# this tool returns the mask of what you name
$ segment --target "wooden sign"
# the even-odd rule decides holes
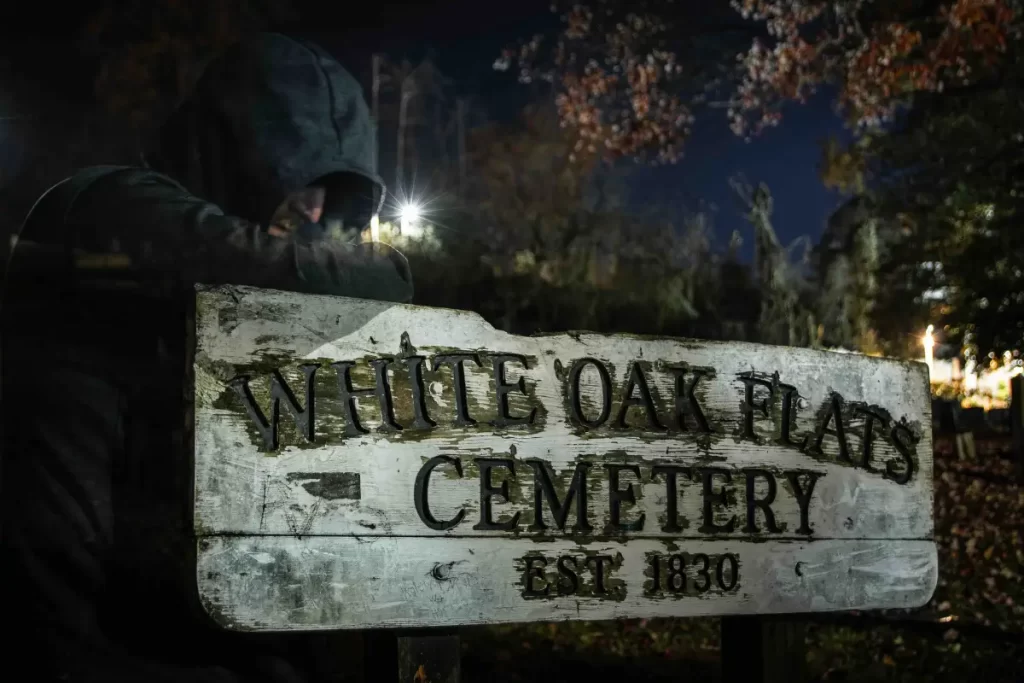
[[[207,610],[224,626],[240,629],[337,629],[609,618],[799,612],[921,606],[931,597],[938,577],[932,515],[932,452],[929,390],[926,365],[793,348],[588,334],[517,337],[495,330],[474,313],[234,287],[199,289],[196,302],[194,519],[198,542],[198,586]]]

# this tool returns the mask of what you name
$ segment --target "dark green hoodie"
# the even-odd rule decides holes
[[[162,129],[158,145],[148,156],[149,168],[101,167],[86,169],[46,193],[25,222],[12,259],[12,274],[32,270],[39,245],[103,254],[114,253],[130,265],[126,274],[177,279],[185,283],[236,284],[391,301],[409,301],[413,285],[405,258],[388,246],[329,240],[321,225],[302,226],[295,240],[276,239],[267,233],[269,218],[288,193],[316,183],[327,187],[323,222],[341,217],[350,228],[362,229],[381,205],[385,186],[373,172],[373,126],[358,81],[318,47],[275,34],[260,34],[232,47],[210,65],[191,96]]]
[[[150,168],[100,167],[86,169],[51,189],[33,208],[14,251],[3,303],[3,434],[1,603],[16,632],[9,639],[8,669],[32,671],[35,680],[104,681],[297,681],[287,661],[308,665],[316,658],[276,649],[274,638],[221,633],[205,618],[196,599],[190,499],[189,302],[194,283],[227,283],[400,302],[410,300],[412,287],[405,259],[386,247],[329,240],[317,225],[305,225],[300,239],[269,236],[265,227],[273,207],[289,192],[319,180],[327,186],[328,210],[359,226],[378,207],[383,187],[372,173],[372,127],[357,82],[319,49],[276,35],[259,35],[233,48],[212,65],[193,96],[168,123]]]
[[[196,93],[164,127],[158,148],[149,157],[151,164],[183,182],[190,191],[222,207],[229,214],[263,224],[287,193],[319,181],[328,185],[327,213],[349,207],[359,212],[354,221],[364,228],[383,198],[384,184],[374,172],[374,130],[359,82],[319,47],[275,34],[264,34],[237,45],[210,66],[196,88]]]

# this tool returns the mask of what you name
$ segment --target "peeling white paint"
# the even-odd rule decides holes
[[[935,587],[937,562],[933,540],[930,399],[924,365],[779,347],[581,334],[522,338],[499,332],[471,313],[243,288],[215,288],[199,292],[196,363],[205,374],[196,396],[195,516],[200,533],[199,590],[220,621],[244,629],[363,628],[377,626],[430,626],[517,621],[913,607],[927,601]],[[467,393],[480,426],[469,430],[450,427],[456,410],[450,370],[424,372],[428,409],[440,426],[424,435],[379,433],[380,415],[375,399],[359,399],[357,414],[371,433],[350,439],[337,436],[343,421],[329,369],[321,372],[317,418],[329,435],[316,444],[301,443],[288,412],[281,410],[282,449],[274,455],[263,453],[242,404],[212,371],[283,362],[293,368],[305,359],[328,362],[400,356],[403,333],[425,357],[448,349],[520,354],[534,360],[527,370],[509,366],[508,382],[523,376],[533,404],[543,406],[543,429],[488,428],[496,409],[491,368],[466,373]],[[875,405],[919,429],[914,476],[904,485],[838,460],[838,438],[826,434],[818,459],[778,443],[774,417],[754,421],[759,444],[738,437],[745,388],[737,374],[752,369],[798,387],[800,407],[792,424],[798,437],[814,432],[818,411],[836,390],[846,402]],[[668,365],[715,369],[716,376],[702,385],[700,400],[719,435],[699,444],[690,433],[644,431],[586,433],[569,422],[564,385],[570,363],[582,357],[598,358],[610,368],[615,408],[632,362],[642,358],[650,367],[648,380],[663,419],[669,421],[675,387]],[[622,554],[624,596],[615,600],[580,595],[550,600],[524,599],[521,561],[528,553],[597,553]],[[656,599],[644,595],[646,553],[735,553],[742,569],[735,593]],[[532,457],[548,462],[558,475],[568,476],[579,461],[593,463],[587,484],[593,534],[573,533],[574,509],[567,527],[538,542],[531,531],[533,496]],[[715,513],[718,523],[735,514],[736,528],[711,538],[700,532],[704,500],[699,482],[679,481],[678,513],[687,525],[681,532],[666,533],[666,482],[649,474],[656,463],[692,467],[718,466],[733,472],[736,503]],[[481,490],[475,457],[512,459],[517,465],[515,480],[500,470],[492,483],[511,482],[510,499],[493,498],[494,520],[520,512],[518,533],[479,529]],[[773,510],[782,533],[745,533],[744,468],[767,468],[779,479]],[[626,476],[637,497],[625,518],[647,517],[644,530],[608,537],[610,482],[601,473],[605,464],[636,464],[642,481]],[[446,532],[429,529],[413,507],[413,487],[424,462],[438,454],[461,459],[464,477],[440,467],[428,481],[429,506],[439,519],[448,519],[464,509],[465,521]],[[801,507],[780,473],[795,470],[819,473],[810,503],[811,538],[797,534]],[[874,443],[873,467],[900,458],[890,442],[880,437]],[[863,435],[852,422],[846,433],[851,458],[859,458]],[[327,489],[331,475],[359,478],[339,495]],[[582,393],[598,395],[598,373],[581,374]],[[643,427],[643,412],[632,412],[629,424]],[[755,481],[755,496],[766,496],[766,482]],[[438,565],[450,565],[440,580],[432,573]],[[396,397],[404,381],[390,374]]]
[[[331,577],[345,577],[343,589],[333,581],[321,582],[317,573],[306,576],[301,584],[288,585],[304,597],[301,607],[293,608],[294,591],[285,591],[269,566],[246,562],[246,549],[254,539],[224,537],[209,540],[210,548],[228,551],[200,554],[199,573],[215,572],[221,580],[204,586],[207,599],[221,606],[231,605],[231,626],[240,629],[314,629],[462,625],[483,623],[749,613],[776,613],[908,607],[917,606],[928,600],[938,579],[935,545],[927,540],[896,543],[881,541],[826,541],[786,544],[753,544],[736,541],[681,543],[680,550],[691,553],[735,552],[743,559],[738,590],[729,594],[711,593],[652,599],[644,596],[644,575],[639,572],[625,572],[626,596],[623,600],[583,599],[573,596],[524,600],[517,574],[500,570],[513,565],[523,549],[498,539],[381,539],[371,546],[361,545],[351,538],[263,539],[264,546],[276,555],[296,561],[310,547],[328,548],[342,559],[325,570]],[[625,563],[644,564],[645,553],[665,551],[662,543],[633,540],[627,544],[595,544],[594,550],[623,554]],[[454,579],[438,582],[429,571],[441,557],[461,560],[466,568]],[[550,556],[580,552],[576,543],[560,541],[531,548]],[[798,576],[794,568],[799,561],[818,570]],[[243,581],[238,568],[250,574]]]

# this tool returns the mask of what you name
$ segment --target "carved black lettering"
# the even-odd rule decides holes
[[[595,576],[594,591],[597,594],[607,594],[608,592],[605,582],[606,575],[605,566],[613,563],[614,559],[608,555],[592,555],[587,558],[587,564],[593,563],[594,567],[594,578]]]
[[[456,410],[456,418],[453,424],[457,427],[467,427],[476,425],[476,420],[469,415],[468,408],[468,401],[464,363],[471,360],[478,366],[483,366],[477,354],[469,353],[453,354],[437,355],[432,358],[432,366],[435,372],[442,367],[450,367],[452,371]]]
[[[845,462],[851,462],[842,419],[842,411],[843,400],[840,394],[833,392],[822,421],[818,427],[812,441],[805,444],[805,452],[812,455],[819,455],[823,453],[821,446],[826,433],[835,435],[838,441],[839,459]],[[835,430],[828,429],[829,425],[834,419],[835,425]]]
[[[432,530],[442,531],[450,529],[458,525],[465,516],[465,509],[461,507],[453,519],[443,521],[437,520],[432,513],[429,504],[429,479],[435,468],[442,464],[448,464],[453,466],[460,479],[463,475],[461,459],[440,455],[430,459],[422,466],[416,477],[414,485],[414,505],[417,513],[423,523]]]
[[[577,423],[590,429],[594,429],[601,426],[609,417],[611,410],[611,379],[608,371],[600,361],[592,358],[583,358],[574,362],[569,373],[569,394],[572,417]],[[595,420],[589,420],[584,414],[581,403],[581,393],[580,380],[582,372],[588,364],[594,366],[598,373],[601,385],[601,411]]]
[[[620,473],[624,470],[632,473],[640,481],[641,475],[639,465],[626,465],[608,464],[604,466],[608,469],[609,483],[609,501],[610,513],[609,532],[619,532],[642,531],[645,520],[645,514],[641,513],[638,519],[631,522],[621,523],[621,505],[623,501],[632,504],[637,503],[632,483],[628,484],[625,489],[620,489]]]
[[[727,469],[709,467],[707,468],[699,468],[702,482],[703,508],[703,522],[698,531],[702,533],[729,533],[733,531],[736,522],[735,515],[731,516],[726,524],[720,525],[715,523],[713,506],[716,504],[727,507],[729,491],[725,485],[731,483],[731,473]],[[713,491],[714,479],[716,475],[721,476],[724,480],[721,490],[717,492]]]
[[[515,390],[526,395],[525,379],[521,375],[516,382],[508,383],[505,376],[505,364],[513,361],[521,363],[524,369],[528,369],[526,358],[521,355],[504,354],[492,356],[497,406],[497,416],[491,425],[499,428],[533,423],[537,412],[535,407],[531,409],[529,415],[514,417],[509,414],[509,393]]]
[[[756,440],[754,425],[755,410],[759,411],[765,417],[769,417],[769,406],[774,393],[773,382],[756,376],[752,373],[743,373],[739,377],[744,384],[744,400],[742,404],[743,418],[742,424],[741,437],[750,440]],[[769,395],[758,404],[754,403],[754,389],[759,386],[766,388]]]
[[[694,560],[702,562],[702,566],[696,570],[697,577],[703,579],[703,582],[699,583],[696,581],[693,582],[694,587],[698,593],[705,593],[711,588],[712,580],[709,572],[710,566],[710,560],[709,556],[703,553],[694,554]]]
[[[733,554],[727,553],[719,556],[716,568],[716,577],[719,588],[724,592],[728,592],[734,589],[738,582],[738,575],[739,565],[737,557]],[[726,581],[724,567],[727,561],[730,567],[728,582]]]
[[[744,469],[746,480],[746,525],[743,532],[750,533],[756,533],[760,531],[756,519],[756,511],[759,507],[764,514],[767,532],[780,533],[781,529],[777,526],[775,518],[770,506],[774,502],[777,492],[777,486],[774,476],[770,471],[761,469]],[[765,479],[769,485],[766,495],[761,499],[757,499],[755,487],[757,478]]]
[[[873,448],[875,427],[876,423],[880,425],[883,429],[887,426],[888,419],[885,415],[877,411],[873,406],[869,407],[858,406],[854,412],[864,416],[863,436],[861,444],[860,465],[862,468],[871,473],[876,473],[879,471],[871,465],[871,460]]]
[[[423,376],[423,368],[426,358],[422,356],[410,356],[402,359],[408,368],[412,393],[414,416],[413,425],[415,429],[423,430],[435,427],[437,423],[430,418],[427,411],[426,398],[426,393]]]
[[[375,378],[374,392],[378,400],[382,420],[381,431],[402,431],[402,426],[397,423],[394,414],[393,401],[387,371],[388,367],[394,359],[375,359],[369,363],[374,370]]]
[[[527,596],[537,597],[549,595],[550,585],[545,581],[543,571],[547,564],[546,558],[539,556],[528,556],[524,558],[525,562],[524,579],[524,594]],[[543,585],[542,589],[533,587],[535,580],[539,580]]]
[[[559,593],[565,595],[575,594],[579,589],[578,566],[575,557],[568,555],[563,555],[558,558],[557,563],[557,569],[560,576],[559,585]],[[568,582],[568,588],[563,588],[563,579]],[[568,564],[571,563],[571,568]]]
[[[496,522],[493,518],[492,501],[495,496],[500,496],[506,501],[510,501],[508,478],[503,480],[499,487],[495,488],[491,480],[491,472],[496,467],[504,467],[508,469],[510,478],[515,478],[515,463],[513,459],[493,458],[475,458],[479,468],[480,486],[480,522],[473,526],[474,530],[487,530],[508,531],[514,529],[518,524],[520,513],[516,512],[510,519],[503,522]]]
[[[811,471],[786,471],[784,473],[793,491],[794,496],[797,500],[800,510],[800,525],[796,533],[810,535],[812,531],[809,522],[809,506],[817,480],[822,476],[820,473]],[[806,490],[800,482],[800,475],[807,476]]]
[[[542,531],[547,529],[543,513],[543,504],[546,499],[558,530],[564,531],[568,513],[574,499],[576,500],[576,521],[573,531],[591,531],[593,526],[589,525],[586,483],[586,476],[591,464],[586,462],[577,462],[573,476],[564,501],[559,501],[553,482],[554,476],[550,463],[537,459],[525,460],[534,470],[534,521],[530,528],[531,531]]]
[[[687,467],[672,465],[655,465],[651,472],[653,478],[664,474],[666,485],[666,518],[664,524],[661,528],[664,533],[677,533],[683,530],[679,523],[678,506],[678,491],[677,476],[681,474],[692,480],[692,471]]]
[[[895,423],[890,432],[890,437],[893,446],[900,455],[904,465],[901,473],[891,460],[886,463],[886,469],[883,476],[892,480],[896,483],[902,485],[909,482],[914,470],[913,454],[917,438],[907,425],[900,423]]]
[[[648,553],[649,574],[651,578],[650,588],[645,593],[652,594],[656,594],[661,592],[661,580],[660,576],[661,560],[661,556],[657,553]]]
[[[711,373],[700,370],[690,370],[684,367],[672,367],[668,369],[674,374],[674,409],[676,426],[681,431],[687,431],[686,422],[686,415],[691,416],[696,425],[696,430],[705,433],[711,433],[712,431],[697,397],[695,391],[699,382]],[[693,379],[687,387],[685,380],[688,373],[693,375]]]
[[[399,431],[403,428],[395,421],[389,381],[387,375],[387,366],[394,361],[390,359],[377,359],[370,362],[375,374],[375,387],[366,389],[355,389],[352,384],[351,370],[356,364],[351,361],[341,361],[330,364],[336,369],[338,378],[339,396],[346,418],[345,432],[347,436],[358,436],[369,432],[359,421],[356,400],[362,396],[377,396],[382,421],[380,429],[384,431]]]
[[[272,451],[278,449],[278,427],[281,399],[285,401],[286,408],[292,415],[297,427],[307,441],[315,442],[315,373],[320,366],[316,364],[304,364],[299,367],[304,376],[305,410],[300,406],[292,391],[278,371],[273,371],[270,381],[271,415],[269,421],[264,415],[250,389],[248,376],[240,376],[227,383],[236,393],[242,401],[250,418],[254,422],[267,450]]]
[[[687,590],[687,584],[686,565],[688,557],[685,553],[683,554],[674,554],[670,556],[666,564],[666,588],[670,591],[676,593],[685,593]]]
[[[794,446],[799,448],[802,445],[800,441],[795,441],[792,437],[792,431],[796,421],[796,407],[795,402],[799,400],[799,394],[797,388],[791,385],[779,384],[778,387],[782,395],[781,410],[781,422],[779,443],[784,446]]]
[[[639,363],[635,362],[631,366],[630,375],[625,387],[619,410],[613,422],[613,426],[618,429],[627,429],[626,418],[629,408],[634,407],[641,407],[646,411],[647,427],[653,430],[664,431],[665,427],[659,422],[655,405],[645,376]],[[638,388],[640,396],[635,398],[633,394]]]

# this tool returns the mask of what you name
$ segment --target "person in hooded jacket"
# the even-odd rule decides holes
[[[305,680],[302,663],[278,637],[231,633],[215,627],[197,602],[190,498],[189,333],[195,284],[233,284],[400,302],[412,299],[411,278],[404,257],[384,245],[359,242],[358,235],[382,205],[384,185],[373,171],[373,126],[358,82],[318,46],[274,34],[260,34],[236,44],[209,65],[194,92],[165,125],[145,167],[87,168],[49,190],[28,215],[10,259],[3,301],[3,466],[1,483],[3,615],[8,626],[7,670],[18,672],[8,680],[115,681],[216,681]]]

